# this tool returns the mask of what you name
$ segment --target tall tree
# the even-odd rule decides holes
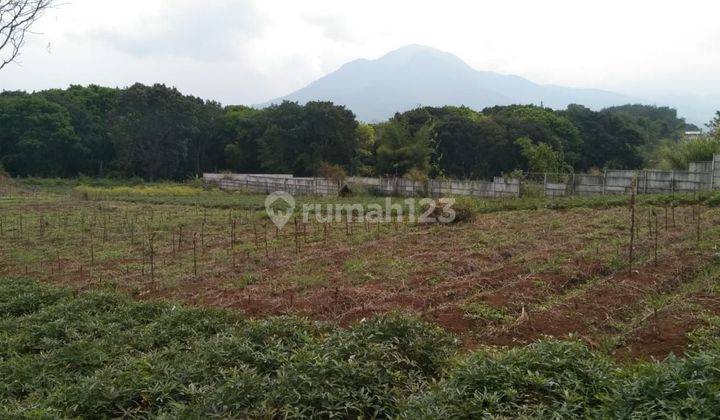
[[[226,168],[229,168],[237,172],[254,173],[261,171],[259,138],[263,135],[266,125],[262,120],[263,112],[254,108],[243,106],[227,106],[221,120],[221,128],[223,132],[223,136],[226,141],[221,152],[217,157],[225,156],[218,160],[224,163]]]
[[[473,116],[453,115],[440,121],[436,127],[436,139],[437,145],[434,151],[433,160],[445,175],[455,178],[488,178],[498,174],[505,170],[514,169],[505,165],[508,147],[505,129],[490,118],[479,114]]]
[[[563,155],[566,162],[574,167],[580,161],[582,139],[578,130],[568,119],[550,109],[531,105],[513,105],[511,106],[500,106],[484,109],[484,113],[491,116],[495,121],[506,128],[508,139],[511,143],[522,137],[526,137],[535,143],[545,143]],[[521,157],[519,146],[517,146],[512,156]],[[518,162],[518,166],[527,165],[527,161],[522,157]]]
[[[660,106],[636,104],[624,105],[606,108],[603,111],[626,116],[632,122],[637,125],[638,129],[643,136],[644,144],[656,143],[663,139],[667,139],[680,140],[686,130],[698,130],[697,126],[687,123],[683,118],[679,118],[675,109],[664,106]]]
[[[290,173],[302,176],[315,175],[323,162],[340,166],[346,170],[350,170],[357,147],[358,139],[356,134],[357,122],[353,113],[342,106],[338,106],[328,102],[309,102],[303,106],[287,101],[279,105],[272,106],[265,110],[262,120],[267,128],[259,140],[261,151],[262,165],[264,169],[274,172]]]
[[[542,142],[535,144],[527,137],[522,137],[517,139],[515,143],[520,146],[523,157],[527,160],[529,171],[543,173],[561,173],[573,171],[571,167],[567,164],[564,159],[561,151],[555,149],[546,143]]]
[[[220,103],[213,101],[204,101],[200,98],[186,97],[192,117],[192,126],[188,146],[188,152],[186,160],[183,164],[185,174],[199,176],[206,171],[218,171],[226,168],[226,162],[222,152],[227,142],[226,135],[223,129],[224,110]]]
[[[430,169],[430,158],[433,148],[432,141],[433,126],[429,123],[422,126],[413,133],[406,122],[401,119],[394,119],[381,125],[378,141],[376,157],[377,161],[376,172],[381,175],[387,175],[402,176],[412,171],[423,173],[428,173]]]
[[[359,123],[356,131],[357,143],[357,147],[353,161],[351,165],[350,172],[355,174],[364,175],[368,175],[372,174],[375,163],[374,157],[375,141],[376,134],[374,126],[364,123]]]
[[[187,161],[190,139],[197,134],[199,129],[194,120],[192,102],[174,89],[158,84],[151,86],[137,84],[125,90],[119,95],[116,107],[112,114],[113,126],[111,132],[111,137],[117,153],[116,166],[125,176],[138,175],[150,180],[165,179],[181,179],[192,173],[192,169],[181,165]]]
[[[22,93],[7,93],[0,94],[0,164],[13,176],[71,176],[77,172],[77,157],[85,153],[72,126],[70,116],[64,108],[41,97]]]
[[[644,161],[639,148],[643,142],[643,136],[638,127],[626,114],[608,111],[595,112],[581,105],[570,105],[563,114],[577,127],[583,140],[581,150],[581,156],[577,166],[580,170],[587,170],[593,167],[600,168],[628,169],[640,167]]]
[[[79,164],[77,170],[85,175],[104,176],[111,163],[115,158],[115,150],[110,138],[110,113],[114,109],[119,90],[91,85],[87,87],[73,86],[65,90],[56,89],[41,92],[37,94],[65,108],[69,113],[72,125],[79,138],[84,153],[77,157]]]

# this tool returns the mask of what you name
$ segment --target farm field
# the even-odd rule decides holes
[[[720,301],[718,246],[720,215],[713,196],[639,196],[633,224],[625,197],[477,201],[461,203],[476,214],[474,220],[449,225],[398,223],[292,221],[279,230],[264,217],[264,196],[204,190],[183,184],[143,187],[17,187],[0,199],[0,277],[4,278],[0,307],[5,343],[0,354],[0,372],[16,379],[0,389],[10,414],[39,412],[63,415],[189,415],[214,411],[219,415],[286,416],[318,415],[413,416],[471,415],[486,412],[488,406],[469,395],[451,392],[475,370],[500,377],[508,373],[508,382],[473,386],[521,388],[518,399],[497,404],[495,413],[540,415],[549,408],[570,415],[591,413],[572,406],[571,398],[599,399],[585,408],[615,415],[632,412],[651,398],[665,398],[662,394],[639,396],[644,390],[620,388],[648,380],[644,375],[669,375],[694,363],[714,363]],[[593,369],[570,394],[554,388],[547,400],[533,398],[533,386],[510,371],[527,372],[531,365],[549,378],[562,365],[569,369]],[[267,394],[269,389],[299,390],[313,386],[289,381],[287,369],[311,382],[313,373],[302,369],[332,369],[342,370],[324,395]],[[33,375],[43,360],[50,360],[45,374],[58,378],[56,383],[35,379],[22,386],[22,375]],[[385,202],[379,197],[319,198],[321,203]],[[703,352],[657,364],[650,361],[690,350]],[[636,392],[637,406],[621,406],[621,392]],[[368,369],[367,382],[358,385],[347,379],[358,373],[354,369]],[[250,353],[220,363],[240,343]],[[134,383],[118,383],[136,370],[146,372]],[[554,357],[559,366],[539,366],[546,357]],[[189,362],[189,372],[174,371],[172,366]],[[630,224],[635,226],[630,265]],[[237,401],[234,393],[248,393],[248,401]],[[357,385],[369,394],[351,397]],[[677,410],[689,410],[692,404],[678,403]],[[588,365],[568,366],[583,357]],[[84,385],[99,395],[81,394]],[[417,397],[399,397],[416,388]],[[695,385],[712,386],[716,378]],[[331,365],[318,366],[317,356]],[[376,373],[386,367],[388,377]]]

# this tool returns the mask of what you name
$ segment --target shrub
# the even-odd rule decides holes
[[[471,222],[475,219],[477,215],[477,211],[475,206],[475,202],[470,199],[465,198],[463,199],[457,199],[451,208],[455,211],[455,217],[452,223]]]
[[[720,152],[720,138],[705,136],[679,141],[674,141],[668,140],[662,143],[658,150],[658,154],[660,159],[660,166],[666,169],[687,170],[690,162],[704,162],[713,160],[713,155]]]
[[[454,216],[449,223],[461,223],[472,222],[476,217],[478,212],[476,208],[476,201],[470,198],[464,197],[455,199],[453,203],[449,208],[454,212]],[[429,213],[431,205],[427,204],[423,205],[421,209],[421,214],[426,214],[431,218],[442,220],[438,218],[448,218],[450,214],[446,212],[445,207],[448,202],[446,198],[437,199],[434,209]]]
[[[330,164],[326,162],[322,162],[318,170],[318,174],[322,177],[333,181],[337,183],[341,183],[347,178],[347,174],[345,170],[339,165]]]

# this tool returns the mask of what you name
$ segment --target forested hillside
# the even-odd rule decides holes
[[[582,171],[594,168],[640,168],[663,140],[676,142],[685,130],[695,129],[670,108],[641,105],[614,107],[597,112],[576,104],[562,111],[530,105],[497,106],[478,111],[463,107],[424,107],[398,114],[384,123],[369,125],[359,122],[350,110],[329,102],[283,103],[260,110],[243,106],[228,106],[184,94],[169,86],[136,84],[125,89],[75,86],[32,93],[4,91],[0,96],[0,165],[12,176],[74,177],[80,175],[182,180],[210,171],[290,173],[300,176],[319,175],[329,167],[349,174],[427,177],[485,178],[518,169],[533,171]]]

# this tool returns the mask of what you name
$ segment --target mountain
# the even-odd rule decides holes
[[[590,89],[579,89],[550,85],[540,85],[518,76],[475,70],[455,55],[421,45],[409,45],[391,52],[375,60],[360,59],[347,63],[337,70],[286,96],[272,100],[263,106],[288,100],[303,103],[314,100],[324,100],[347,106],[363,121],[374,122],[385,120],[396,113],[420,106],[464,105],[477,110],[496,105],[540,103],[559,110],[574,102],[596,109],[614,105],[640,102],[636,99],[612,92]]]

